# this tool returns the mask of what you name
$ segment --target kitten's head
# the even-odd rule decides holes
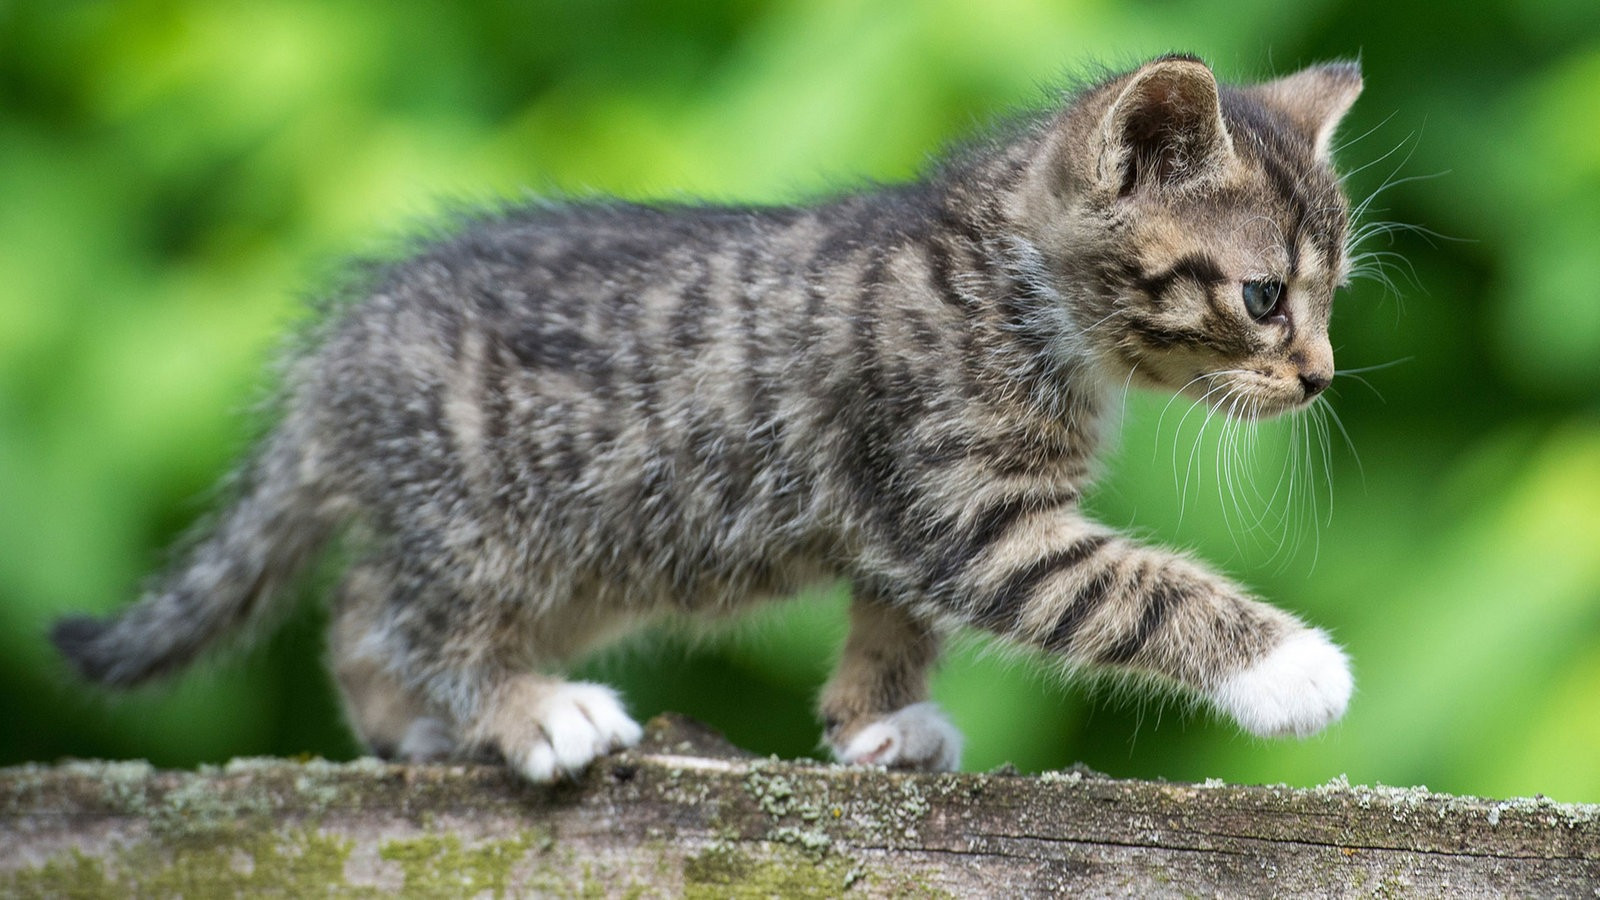
[[[1035,192],[1022,220],[1033,223],[1029,241],[1062,278],[1082,345],[1111,377],[1186,394],[1241,418],[1268,417],[1309,405],[1334,375],[1328,324],[1334,291],[1347,279],[1346,241],[1349,209],[1330,161],[1330,136],[1362,87],[1355,63],[1323,64],[1269,83],[1240,88],[1220,86],[1204,63],[1189,57],[1166,57],[1086,91],[1059,118],[1046,141],[1045,166],[1033,170]]]

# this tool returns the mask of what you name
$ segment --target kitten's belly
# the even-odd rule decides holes
[[[841,575],[835,543],[824,538],[785,541],[737,540],[696,542],[664,540],[653,545],[634,536],[592,535],[590,540],[563,546],[553,541],[537,541],[535,552],[523,535],[503,534],[457,550],[473,571],[471,580],[487,590],[520,584],[519,602],[543,615],[567,605],[624,613],[691,612],[715,613],[766,600],[783,599]]]
[[[600,648],[650,622],[685,615],[705,619],[731,614],[760,603],[788,599],[805,589],[834,580],[840,574],[819,554],[787,554],[760,566],[748,566],[725,572],[708,570],[674,578],[666,572],[645,570],[636,565],[601,566],[582,573],[549,570],[528,574],[520,600],[522,643],[537,665],[561,664]]]

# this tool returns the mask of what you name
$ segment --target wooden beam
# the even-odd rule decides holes
[[[603,760],[577,782],[550,787],[529,786],[495,766],[400,766],[374,762],[243,760],[194,772],[156,770],[143,763],[73,763],[0,769],[0,896],[432,895],[589,896],[1244,896],[1600,896],[1600,806],[1561,804],[1542,799],[1495,801],[1336,783],[1312,789],[1113,780],[1082,769],[1027,777],[1004,773],[919,775],[749,757],[691,721],[665,716],[652,722],[641,748]]]

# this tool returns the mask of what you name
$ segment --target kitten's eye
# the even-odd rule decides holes
[[[1275,313],[1285,292],[1285,286],[1281,281],[1269,280],[1243,282],[1242,287],[1242,300],[1247,313],[1256,321],[1263,321]]]

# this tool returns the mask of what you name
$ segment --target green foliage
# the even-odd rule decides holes
[[[1318,783],[1337,776],[1469,793],[1600,800],[1600,333],[1600,133],[1600,21],[1587,0],[1458,4],[1332,0],[1305,3],[1045,0],[874,5],[843,2],[388,3],[282,0],[236,4],[171,1],[0,5],[0,714],[0,762],[72,756],[146,757],[169,766],[258,753],[350,755],[318,657],[317,617],[308,610],[263,648],[166,687],[109,703],[71,687],[42,638],[53,615],[118,607],[194,518],[254,428],[250,414],[276,341],[339,260],[418,226],[441,201],[552,192],[779,200],[916,172],[932,149],[1100,61],[1116,67],[1170,48],[1197,51],[1238,81],[1324,58],[1360,56],[1368,82],[1339,152],[1358,200],[1383,186],[1369,217],[1428,228],[1375,236],[1396,286],[1361,281],[1343,295],[1334,326],[1341,367],[1392,366],[1336,380],[1333,405],[1343,424],[1320,442],[1284,423],[1237,434],[1154,396],[1131,400],[1122,445],[1093,504],[1106,520],[1194,550],[1335,633],[1354,655],[1359,689],[1345,723],[1307,743],[1258,743],[1183,705],[1057,683],[1042,667],[977,644],[957,649],[936,689],[970,739],[968,766],[1060,767],[1078,759],[1111,774]],[[810,702],[843,631],[837,594],[711,641],[643,640],[587,667],[618,682],[642,716],[669,707],[701,716],[759,752],[814,753]]]

